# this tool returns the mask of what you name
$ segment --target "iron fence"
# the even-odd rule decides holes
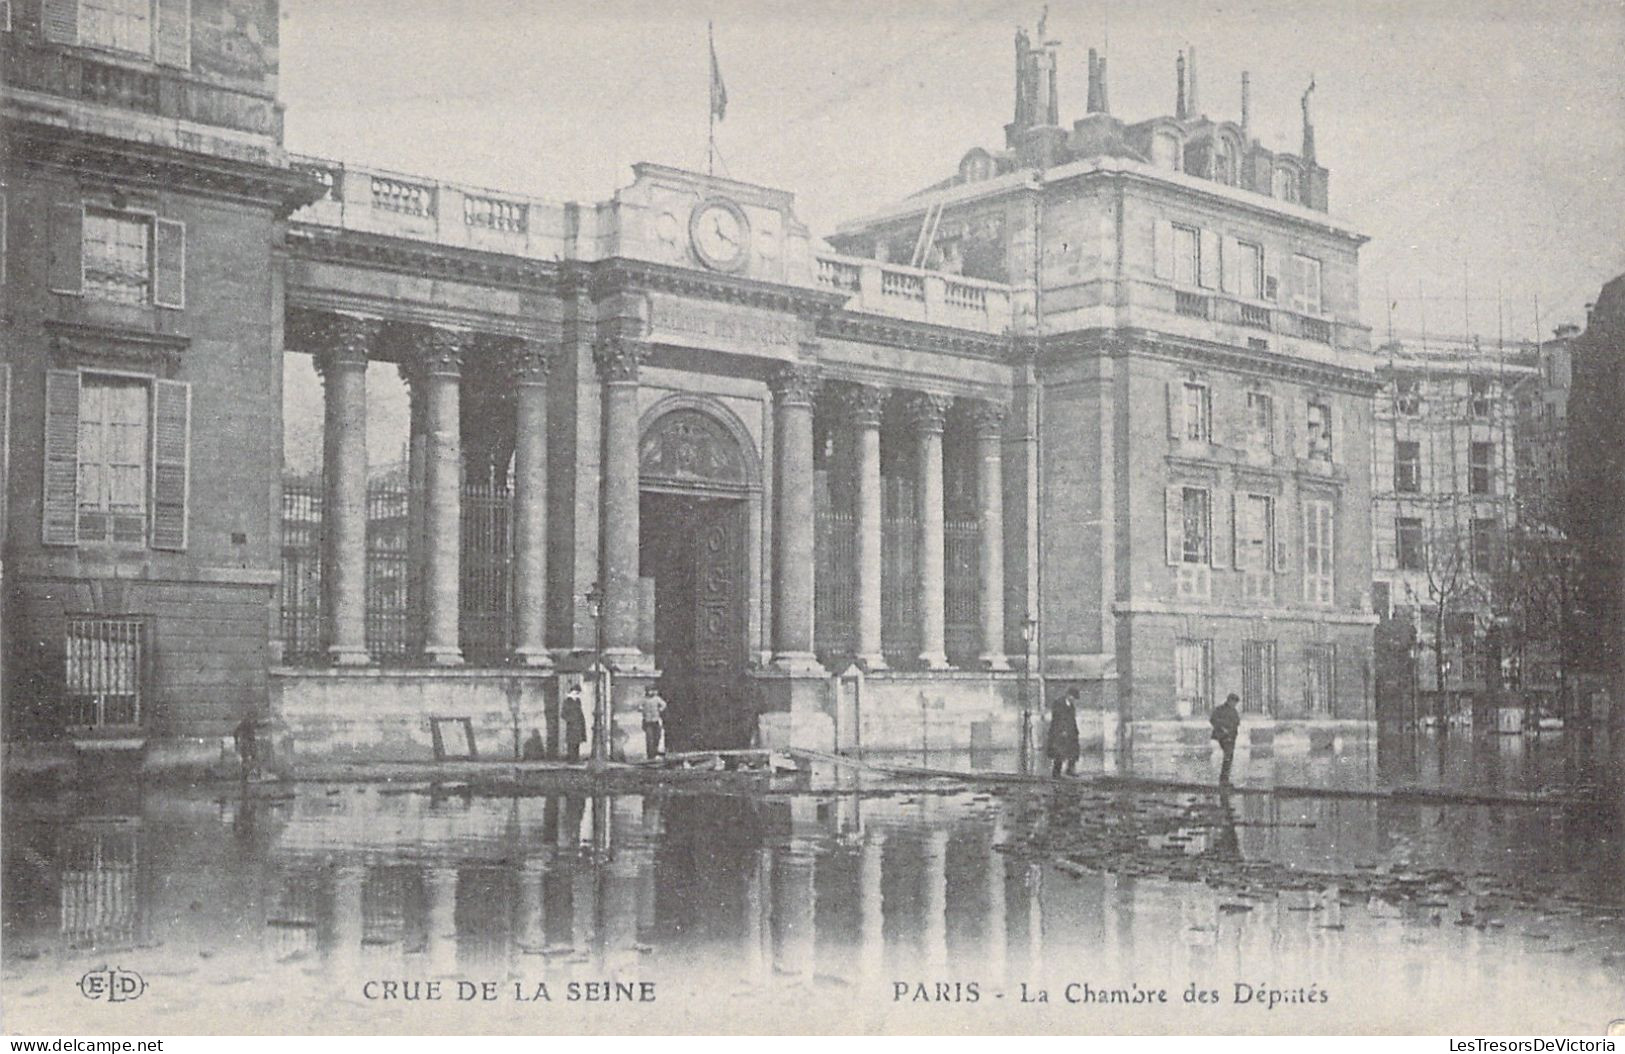
[[[59,931],[70,947],[81,949],[130,948],[140,943],[143,934],[139,874],[140,854],[139,831],[125,825],[94,825],[74,827],[65,832],[61,854]]]
[[[856,650],[857,618],[859,576],[856,519],[851,513],[832,511],[826,502],[820,502],[817,512],[815,555],[816,560],[815,649],[821,658],[850,655]]]
[[[415,494],[404,480],[378,479],[369,484],[367,501],[366,638],[369,653],[381,663],[409,663],[420,654],[424,603],[412,585],[421,575],[413,534]],[[512,493],[507,487],[489,483],[465,483],[462,500],[460,594],[460,642],[467,662],[488,665],[506,662],[510,642]],[[283,482],[283,540],[280,615],[284,660],[297,665],[324,662],[322,575],[323,506],[320,481],[288,479]]]

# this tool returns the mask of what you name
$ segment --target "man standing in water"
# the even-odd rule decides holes
[[[1224,702],[1213,711],[1210,718],[1212,729],[1211,737],[1219,743],[1223,754],[1223,758],[1219,782],[1221,786],[1229,786],[1234,752],[1240,724],[1240,717],[1236,705],[1240,698],[1234,693],[1230,693]]]

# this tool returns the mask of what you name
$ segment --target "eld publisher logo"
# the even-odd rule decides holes
[[[86,971],[77,984],[83,996],[89,1000],[117,1003],[134,1001],[144,993],[146,986],[144,979],[136,972],[116,967]]]

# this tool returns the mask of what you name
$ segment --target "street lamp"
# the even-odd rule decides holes
[[[1024,658],[1021,689],[1022,715],[1020,761],[1023,773],[1031,770],[1031,753],[1033,741],[1033,720],[1031,690],[1031,678],[1033,667],[1034,648],[1038,623],[1036,618],[1029,614],[1023,619],[1021,630],[1024,652]]]
[[[605,597],[596,580],[582,598],[591,608],[595,626],[595,645],[592,668],[595,688],[590,765],[593,769],[603,769],[607,763],[607,746],[604,733],[608,723],[607,712],[607,670],[603,661],[604,645],[602,607]]]

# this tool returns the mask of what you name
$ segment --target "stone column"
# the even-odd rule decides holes
[[[945,669],[948,665],[945,651],[944,510],[942,436],[949,399],[940,395],[922,393],[915,396],[911,412],[916,431],[917,506],[918,542],[916,549],[917,600],[921,650],[919,660],[927,669]]]
[[[815,970],[815,925],[816,909],[815,857],[811,847],[795,844],[775,850],[773,855],[772,890],[772,931],[774,972],[794,984],[811,984]]]
[[[880,459],[880,429],[884,404],[889,393],[884,389],[860,387],[855,390],[848,414],[849,425],[856,431],[857,464],[856,468],[857,594],[858,604],[856,658],[868,670],[884,669],[882,595],[883,538],[882,483]]]
[[[815,366],[793,365],[781,368],[771,380],[775,399],[777,471],[774,483],[777,507],[774,600],[773,665],[785,669],[817,669],[813,648],[814,606],[814,518],[813,397],[818,384]]]
[[[366,643],[366,552],[368,465],[366,425],[366,370],[368,355],[380,328],[377,321],[336,314],[324,320],[314,361],[325,385],[323,533],[323,586],[328,654],[335,665],[364,665],[371,662]]]
[[[979,660],[985,669],[1000,671],[1011,669],[1004,648],[1003,497],[1002,470],[1002,428],[1008,409],[1001,403],[983,402],[976,408],[975,418],[978,464],[979,574],[979,614],[981,645]]]
[[[546,910],[544,889],[547,867],[546,858],[539,856],[530,856],[523,861],[519,877],[518,930],[516,944],[521,953],[534,955],[542,952],[546,944]]]
[[[617,338],[603,341],[595,349],[595,359],[603,391],[604,441],[601,456],[602,496],[600,509],[601,535],[601,646],[611,667],[641,666],[643,657],[639,646],[639,411],[638,402],[639,366],[649,356],[647,343]]]
[[[1004,981],[1007,953],[1006,876],[1005,857],[996,847],[1004,841],[1005,835],[1002,819],[995,816],[988,836],[986,934],[986,962],[990,977],[996,981]]]
[[[408,647],[413,654],[420,654],[425,643],[425,576],[427,457],[427,384],[417,361],[409,356],[397,363],[397,371],[408,392],[410,411],[409,421],[407,579],[408,613]]]
[[[460,437],[460,380],[463,354],[469,341],[467,334],[433,327],[421,344],[426,385],[426,530],[425,549],[426,623],[425,655],[436,665],[460,665],[463,660],[459,644],[462,463]]]
[[[546,643],[547,530],[547,396],[546,379],[550,363],[546,346],[532,341],[519,341],[511,356],[511,373],[515,396],[516,431],[513,479],[513,574],[515,630],[515,656],[522,665],[543,669],[551,665]]]
[[[360,864],[346,863],[336,868],[334,878],[332,919],[333,945],[332,965],[343,980],[349,980],[346,975],[356,968],[361,958],[364,933],[363,903],[366,868]]]

